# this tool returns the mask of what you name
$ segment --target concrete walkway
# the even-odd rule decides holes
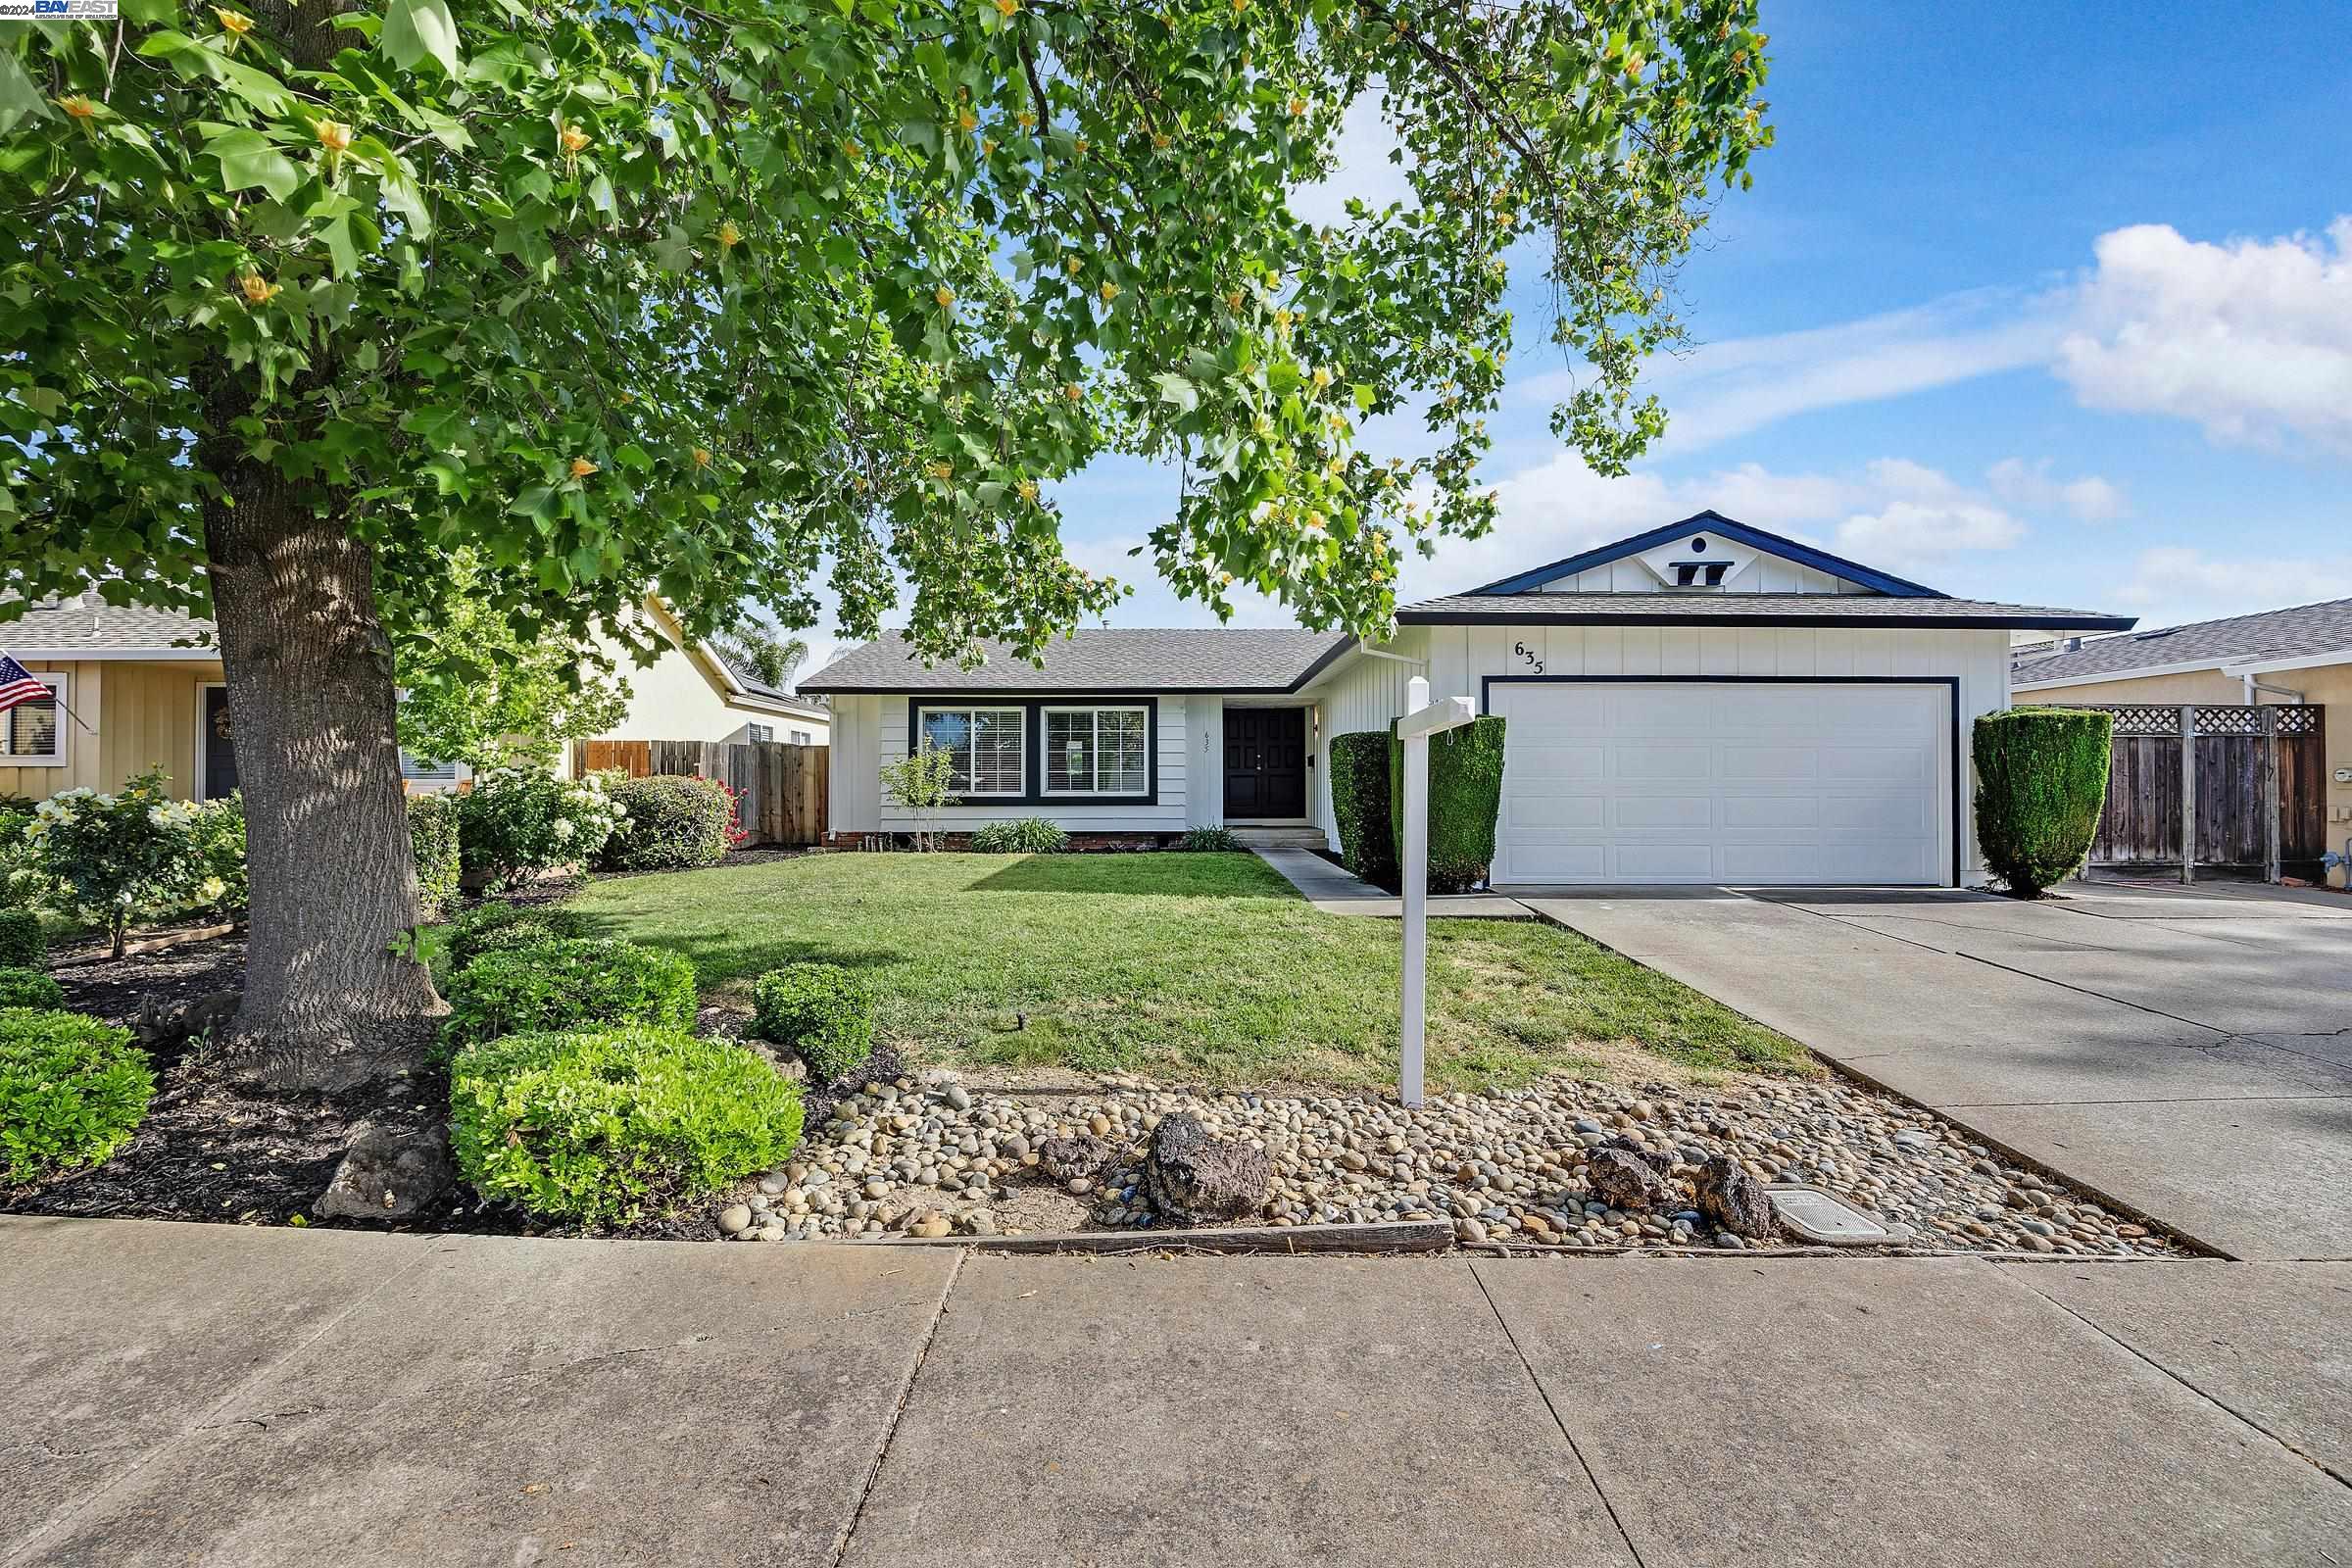
[[[0,1218],[0,1361],[14,1372],[0,1446],[0,1563],[253,1568],[796,1564],[796,1568],[1119,1564],[1881,1564],[1904,1562],[2261,1565],[2343,1562],[2352,1548],[2352,1266],[1759,1258],[1511,1260],[1002,1258],[920,1248],[559,1242]]]
[[[2287,898],[2219,889],[2185,891],[2075,884],[2057,901],[2033,904],[1943,890],[1592,890],[1550,896],[1515,889],[1536,911],[1682,981],[2005,1145],[2239,1258],[2352,1258],[2352,902],[2328,894]]]
[[[1252,851],[1296,888],[1321,912],[1401,919],[1401,899],[1356,876],[1353,872],[1310,851],[1293,848],[1258,847]],[[1434,896],[1428,900],[1427,912],[1431,917],[1464,918],[1534,919],[1533,912],[1516,900],[1491,891]]]

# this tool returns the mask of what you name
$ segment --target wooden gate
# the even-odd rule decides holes
[[[2200,867],[2277,879],[2281,873],[2317,878],[2326,845],[2324,708],[2314,705],[2182,707],[2067,704],[2113,713],[2115,726],[2106,808],[2087,861],[2091,868],[2134,871],[2173,870],[2188,881]],[[2188,858],[2181,855],[2184,838],[2193,846]]]
[[[656,775],[698,775],[723,782],[739,794],[742,825],[748,833],[744,848],[821,845],[828,825],[827,748],[776,742],[720,743],[660,740],[574,741],[573,760],[576,773],[616,770],[635,778]]]

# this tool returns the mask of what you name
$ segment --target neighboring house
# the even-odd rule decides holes
[[[169,611],[111,607],[89,595],[39,603],[18,620],[0,623],[0,645],[54,688],[58,701],[27,704],[0,714],[0,794],[41,799],[73,786],[111,790],[151,765],[165,768],[175,796],[200,799],[222,797],[238,786],[236,760],[219,651],[210,645],[212,624]],[[630,711],[609,737],[720,741],[768,738],[825,745],[831,716],[825,707],[737,674],[708,644],[687,645],[676,623],[657,600],[644,612],[669,646],[647,668],[616,661],[631,688]],[[404,758],[404,775],[415,790],[445,789],[465,775],[462,767],[423,768]]]
[[[1039,669],[993,646],[978,668],[923,667],[895,635],[851,651],[801,685],[834,702],[829,796],[834,842],[907,830],[911,820],[879,790],[878,769],[920,736],[952,752],[962,803],[934,817],[951,834],[1003,818],[1044,814],[1077,835],[1171,835],[1193,826],[1304,827],[1333,843],[1328,762],[1334,735],[1384,728],[1404,710],[1407,680],[1425,674],[1434,696],[1463,695],[1509,721],[1494,880],[1498,883],[1959,883],[1980,878],[1965,765],[1970,721],[2009,704],[2009,648],[2014,632],[2128,630],[2130,617],[1960,600],[1709,512],[1478,589],[1400,609],[1396,638],[1376,648],[1347,637],[1291,630],[1084,630],[1049,649]]]
[[[2325,709],[2328,835],[2337,848],[2352,834],[2352,598],[2109,637],[2062,640],[2017,648],[2012,674],[2013,691],[2035,703],[2260,705],[2266,703],[2308,703]],[[2339,867],[2328,880],[2342,887],[2345,873]]]

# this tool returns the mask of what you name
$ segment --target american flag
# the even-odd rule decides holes
[[[34,676],[11,656],[0,654],[0,712],[29,702],[47,700],[52,697],[51,688],[43,681]]]

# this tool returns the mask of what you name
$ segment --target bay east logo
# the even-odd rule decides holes
[[[118,17],[118,0],[0,0],[0,21],[21,20],[112,20]]]

